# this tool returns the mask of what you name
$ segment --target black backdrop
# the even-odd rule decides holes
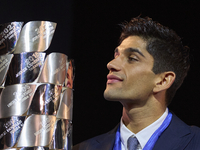
[[[200,20],[199,13],[200,13],[198,1],[192,0],[184,0],[180,2],[175,2],[171,0],[165,0],[161,1],[135,0],[112,1],[104,0],[99,1],[89,0],[42,0],[38,1],[8,0],[0,0],[0,23],[4,23],[12,21],[22,21],[27,22],[33,20],[46,20],[58,23],[55,34],[50,47],[47,51],[47,53],[54,51],[64,53],[75,60],[76,73],[74,89],[73,139],[73,143],[75,144],[94,136],[105,132],[113,128],[120,120],[122,107],[119,103],[106,101],[103,97],[103,92],[105,88],[107,71],[106,66],[107,62],[113,58],[113,52],[118,43],[118,38],[120,34],[120,29],[118,24],[126,20],[128,21],[132,18],[142,14],[143,17],[148,16],[164,25],[174,29],[183,39],[184,44],[191,48],[192,62],[190,72],[184,83],[177,93],[169,108],[184,121],[188,124],[200,126],[200,121],[199,116],[200,112],[199,105],[200,90],[199,86],[200,82],[200,76],[199,67],[200,69],[199,48]]]

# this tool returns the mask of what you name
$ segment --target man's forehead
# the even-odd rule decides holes
[[[123,48],[131,47],[137,49],[142,49],[140,48],[146,49],[147,42],[145,40],[138,36],[130,36],[126,38],[125,38],[118,47]]]
[[[128,37],[122,41],[120,45],[115,49],[115,52],[124,52],[122,51],[126,50],[126,52],[138,52],[136,51],[143,53],[145,53],[145,50],[147,53],[146,46],[147,42],[143,40],[143,39],[138,36],[130,36]]]
[[[147,41],[142,38],[138,36],[130,36],[128,37],[122,41],[120,45],[114,50],[115,54],[117,53],[121,54],[119,53],[127,53],[131,52],[140,54],[144,58],[148,58],[152,57],[153,59],[153,57],[147,50]]]

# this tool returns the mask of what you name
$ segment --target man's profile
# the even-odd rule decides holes
[[[181,85],[188,72],[190,64],[189,57],[189,48],[183,45],[179,36],[172,30],[158,23],[147,17],[146,18],[136,17],[129,22],[122,25],[122,32],[120,38],[120,43],[114,52],[114,59],[110,61],[107,65],[109,72],[107,76],[107,82],[104,94],[105,99],[112,101],[117,101],[121,103],[123,107],[123,111],[121,121],[114,129],[107,133],[93,138],[74,146],[73,150],[152,150],[170,150],[174,149],[179,150],[196,150],[200,149],[200,128],[193,126],[188,126],[175,115],[168,110],[168,106],[172,100],[177,90]]]

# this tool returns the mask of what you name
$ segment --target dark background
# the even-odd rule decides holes
[[[38,1],[8,0],[0,0],[0,23],[4,23],[14,21],[24,21],[24,22],[40,20],[52,21],[57,23],[57,28],[50,47],[46,52],[61,52],[66,54],[75,60],[76,74],[74,88],[73,139],[73,143],[75,144],[99,134],[106,132],[113,128],[120,121],[122,108],[120,103],[106,101],[103,97],[103,93],[106,83],[106,76],[108,72],[106,65],[113,57],[113,52],[118,43],[118,38],[120,34],[120,28],[118,24],[124,21],[128,21],[132,18],[141,14],[143,17],[148,16],[164,25],[174,29],[183,39],[183,43],[191,48],[192,59],[192,63],[190,71],[184,83],[177,93],[169,108],[187,124],[200,126],[200,111],[199,106],[200,90],[199,86],[200,82],[200,70],[199,36],[200,32],[199,28],[200,24],[199,10],[200,6],[198,0],[184,0],[180,2],[166,0],[160,1],[156,0],[152,1],[144,0],[129,0],[113,1],[103,0],[99,1],[89,0],[42,0]]]

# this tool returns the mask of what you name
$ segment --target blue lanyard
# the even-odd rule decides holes
[[[152,150],[155,144],[159,137],[162,133],[169,125],[171,121],[172,117],[172,115],[170,111],[162,124],[153,134],[148,141],[143,149],[144,150]],[[115,142],[113,149],[114,150],[121,150],[121,146],[120,131],[120,126],[119,126],[116,133]]]
[[[115,143],[113,149],[114,150],[121,150],[121,144],[120,131],[120,124],[119,126],[116,133],[115,139]]]

